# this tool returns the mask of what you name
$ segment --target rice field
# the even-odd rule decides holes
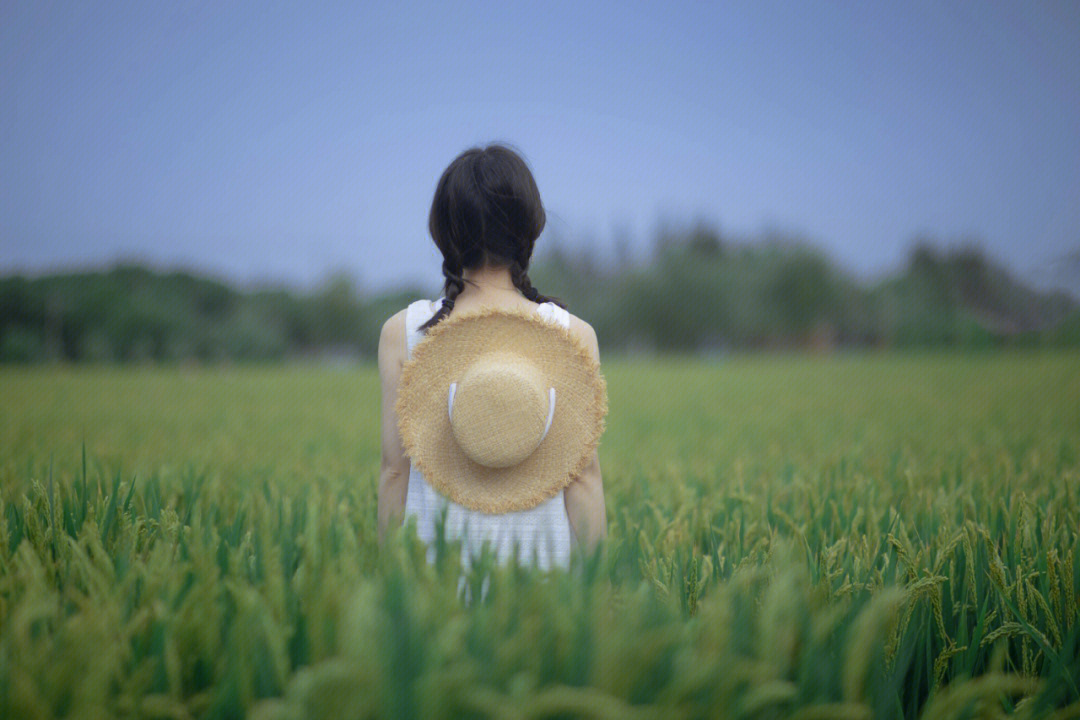
[[[381,551],[376,544],[376,485],[379,460],[379,385],[375,367],[321,368],[293,366],[0,369],[0,718],[102,717],[137,718],[857,718],[1080,717],[1080,359],[1074,354],[987,354],[975,355],[739,356],[706,360],[604,360],[611,412],[600,450],[610,528],[604,552],[551,575],[481,561],[465,579],[473,590],[489,582],[483,601],[462,601],[456,546],[442,542],[433,566],[408,530],[395,534]]]

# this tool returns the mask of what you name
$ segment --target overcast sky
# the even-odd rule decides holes
[[[608,251],[614,229],[624,228],[642,257],[659,220],[710,220],[732,236],[774,227],[800,231],[858,273],[879,273],[902,262],[914,234],[928,233],[947,240],[977,235],[991,253],[1023,271],[1080,247],[1080,2],[729,3],[384,3],[92,3],[16,2],[0,3],[0,272],[52,270],[136,257],[164,267],[187,266],[242,281],[317,282],[335,267],[350,270],[370,289],[411,281],[437,286],[440,258],[425,229],[436,178],[455,155],[471,145],[500,139],[520,148],[535,173],[554,234]]]

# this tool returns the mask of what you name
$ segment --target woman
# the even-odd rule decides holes
[[[429,231],[443,256],[444,296],[435,301],[419,300],[387,319],[382,329],[378,352],[382,389],[382,462],[378,495],[378,518],[380,542],[390,525],[399,525],[406,516],[417,516],[419,536],[429,543],[435,534],[434,519],[439,510],[458,519],[446,524],[450,534],[465,521],[474,531],[474,539],[493,541],[522,539],[525,532],[541,526],[548,536],[546,557],[539,557],[540,566],[567,565],[572,543],[591,553],[606,533],[606,517],[600,467],[596,449],[584,470],[562,492],[536,508],[489,516],[457,505],[435,491],[413,466],[405,452],[394,407],[403,364],[424,332],[452,314],[487,308],[527,310],[562,324],[585,345],[594,360],[599,361],[597,338],[591,326],[567,312],[562,302],[542,295],[532,286],[527,271],[533,248],[545,224],[545,214],[533,176],[520,156],[502,144],[466,150],[449,165],[438,182],[429,217]]]

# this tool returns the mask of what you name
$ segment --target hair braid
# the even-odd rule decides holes
[[[510,263],[510,273],[513,284],[519,289],[526,298],[536,303],[541,304],[547,302],[551,302],[565,309],[567,305],[558,298],[541,295],[533,286],[526,270],[522,263],[517,258]]]
[[[455,305],[456,297],[463,291],[465,282],[462,274],[463,270],[459,258],[446,258],[442,265],[442,271],[445,278],[444,287],[444,300],[438,311],[426,322],[419,327],[420,331],[425,331],[436,324],[449,315]]]

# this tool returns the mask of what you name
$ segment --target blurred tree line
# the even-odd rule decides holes
[[[841,269],[816,247],[800,238],[773,233],[740,242],[725,242],[716,229],[700,223],[687,229],[659,231],[650,261],[636,268],[624,262],[607,268],[586,253],[571,253],[555,245],[530,273],[540,292],[566,300],[574,313],[592,322],[604,349],[655,352],[721,352],[728,349],[783,348],[828,349],[838,346],[913,347],[1080,346],[1080,303],[1063,292],[1040,293],[1024,285],[1002,267],[990,260],[973,240],[952,250],[939,250],[932,238],[916,238],[903,269],[881,280],[861,283]]]
[[[603,264],[588,251],[571,251],[553,242],[535,259],[529,272],[537,289],[566,301],[571,311],[594,325],[605,352],[721,352],[731,349],[790,348],[827,349],[838,346],[925,347],[1080,346],[1080,312],[1076,301],[1064,293],[1039,293],[1018,282],[973,244],[953,250],[937,250],[929,238],[916,242],[902,271],[874,283],[858,283],[811,244],[776,235],[739,243],[727,243],[713,227],[702,225],[658,232],[650,261],[637,266],[626,260]],[[279,288],[242,291],[220,281],[183,272],[160,273],[141,266],[120,265],[107,270],[29,278],[17,275],[0,279],[0,362],[83,361],[179,361],[269,360],[304,357],[354,359],[375,357],[381,322],[414,299],[438,295],[416,288],[365,296],[350,277],[338,274],[308,294]]]

